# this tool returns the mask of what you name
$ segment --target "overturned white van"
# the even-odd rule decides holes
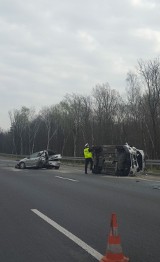
[[[134,147],[130,146],[126,143],[125,145],[109,145],[93,146],[92,150],[93,154],[93,168],[92,172],[97,174],[102,173],[109,174],[107,175],[125,176],[134,175],[138,172],[140,171],[144,171],[145,165],[144,157],[144,153],[143,150],[140,150]]]

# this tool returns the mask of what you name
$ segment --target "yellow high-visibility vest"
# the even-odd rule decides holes
[[[84,148],[84,157],[87,158],[92,158],[92,152],[89,151],[89,148]]]

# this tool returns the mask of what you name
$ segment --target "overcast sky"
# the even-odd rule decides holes
[[[146,60],[159,57],[160,51],[160,0],[49,0],[0,0],[0,127],[5,130],[10,127],[10,122],[8,112],[9,110],[18,109],[22,106],[33,107],[37,110],[43,107],[59,103],[64,97],[66,93],[72,94],[73,93],[87,95],[91,94],[92,89],[98,84],[109,83],[111,88],[118,90],[122,95],[125,90],[127,72],[134,69],[139,59]]]

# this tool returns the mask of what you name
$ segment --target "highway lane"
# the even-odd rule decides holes
[[[90,174],[86,175],[79,168],[63,167],[59,170],[18,170],[8,166],[0,165],[0,204],[1,208],[0,225],[1,229],[0,240],[0,261],[31,261],[57,261],[98,261],[95,257],[91,255],[35,214],[31,209],[36,209],[76,236],[90,247],[97,251],[101,254],[105,254],[107,237],[109,232],[110,220],[112,212],[116,212],[118,218],[119,230],[121,237],[124,254],[130,257],[131,261],[139,262],[144,261],[153,262],[157,260],[159,252],[159,248],[160,236],[159,237],[160,215],[159,207],[160,201],[160,184],[157,180],[149,181],[133,178],[122,178],[98,176]]]

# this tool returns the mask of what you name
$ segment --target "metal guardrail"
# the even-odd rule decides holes
[[[84,157],[70,157],[62,156],[61,162],[63,163],[67,163],[68,164],[69,163],[73,165],[77,165],[84,164]]]
[[[82,157],[62,157],[62,161],[66,162],[69,161],[67,162],[80,163],[84,163],[84,158]],[[149,159],[145,161],[146,168],[148,166],[160,166],[160,160],[155,160]]]
[[[84,162],[84,158],[82,157],[69,157],[64,156],[62,157],[62,161],[65,160],[63,161],[68,161],[73,162],[71,161],[76,162]],[[156,166],[160,166],[160,160],[147,159],[145,162],[146,166],[151,166],[149,165]]]
[[[4,157],[8,158],[6,157],[13,159],[21,159],[25,157],[26,157],[26,155],[22,155],[12,154],[0,153],[0,156]]]
[[[65,162],[69,161],[67,162],[80,163],[84,163],[84,157],[76,157],[66,156],[62,156],[62,163],[63,161]],[[148,159],[145,162],[146,166],[160,166],[160,160]],[[24,155],[20,155],[10,154],[0,153],[0,156],[8,157],[12,158],[16,158],[20,159],[26,156]]]
[[[153,165],[160,166],[160,160],[153,160],[149,159],[145,161],[146,165]]]
[[[84,157],[68,157],[64,156],[63,155],[62,160],[67,160],[65,161],[69,160],[67,161],[73,161],[71,160],[76,161],[84,161]]]

